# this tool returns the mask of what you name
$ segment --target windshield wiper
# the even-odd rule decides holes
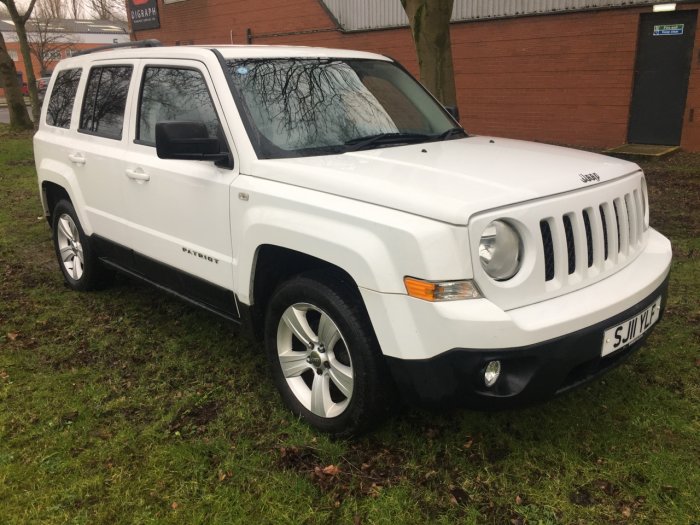
[[[452,137],[457,135],[461,135],[463,137],[467,135],[463,128],[455,127],[448,130],[434,137],[436,141],[440,141],[447,140]]]
[[[403,144],[419,142],[433,139],[433,136],[419,133],[382,133],[378,134],[349,140],[344,143],[346,147],[346,151],[356,151],[374,146],[393,144]]]

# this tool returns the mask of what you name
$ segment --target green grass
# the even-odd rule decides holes
[[[269,379],[261,346],[220,319],[122,277],[104,292],[81,294],[65,288],[52,252],[49,230],[41,215],[29,136],[14,136],[0,126],[0,523],[312,523],[646,523],[691,524],[700,516],[700,173],[700,155],[681,154],[645,166],[649,180],[654,225],[673,240],[675,256],[667,316],[640,353],[599,381],[546,404],[524,410],[494,413],[456,410],[438,414],[409,408],[372,434],[355,441],[333,441],[315,433],[285,412]]]

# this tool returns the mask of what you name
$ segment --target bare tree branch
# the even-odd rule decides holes
[[[40,74],[44,77],[50,70],[50,64],[60,59],[64,51],[71,48],[77,41],[77,39],[62,32],[58,32],[52,29],[52,24],[56,20],[35,18],[31,23],[28,35],[28,40],[31,51],[38,60],[40,67]]]
[[[85,0],[85,4],[87,11],[91,13],[95,19],[100,19],[118,21],[126,21],[125,3],[121,0]]]
[[[53,19],[63,19],[67,18],[67,4],[61,0],[38,0],[36,5],[34,14],[36,19],[48,20]]]
[[[82,18],[83,14],[83,8],[81,0],[67,0],[67,6],[69,17],[75,20]]]
[[[22,21],[25,25],[30,18],[35,5],[37,0],[31,0],[29,6],[22,17]]]

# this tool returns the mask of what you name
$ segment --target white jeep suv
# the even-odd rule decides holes
[[[154,47],[148,42],[137,47],[105,50],[63,60],[54,70],[34,144],[41,199],[52,231],[59,265],[69,286],[81,291],[96,288],[111,269],[125,272],[235,322],[247,321],[264,343],[274,380],[289,408],[318,429],[338,435],[359,433],[387,413],[398,390],[408,402],[455,402],[481,407],[529,403],[559,394],[615,366],[637,348],[663,313],[671,255],[670,242],[650,227],[644,174],[636,164],[604,156],[546,145],[467,134],[438,102],[398,64],[385,56],[346,50],[268,46]]]

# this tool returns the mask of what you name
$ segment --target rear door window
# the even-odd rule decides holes
[[[81,68],[63,70],[59,72],[56,78],[47,107],[46,122],[49,125],[64,128],[70,127],[72,113],[77,90],[81,74]]]
[[[112,139],[121,139],[124,120],[124,113],[132,72],[132,66],[99,66],[91,69],[86,88],[83,103],[80,122],[80,131]]]

